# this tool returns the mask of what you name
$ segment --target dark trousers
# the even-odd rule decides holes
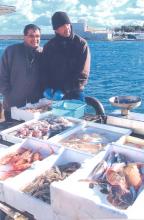
[[[11,121],[12,120],[11,117],[11,111],[4,110],[4,113],[5,121]]]

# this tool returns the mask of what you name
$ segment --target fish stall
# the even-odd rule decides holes
[[[144,219],[143,209],[144,187],[144,140],[140,137],[133,137],[133,128],[130,126],[125,126],[123,122],[119,125],[112,124],[111,119],[111,115],[106,116],[108,123],[92,122],[84,118],[86,105],[81,103],[75,103],[74,108],[68,103],[61,102],[57,103],[53,103],[53,108],[57,109],[57,113],[41,105],[28,105],[19,109],[13,109],[13,126],[10,124],[0,131],[0,153],[0,209],[10,216],[10,213],[21,213],[21,219],[38,220],[67,220],[86,219],[90,220],[101,219]],[[120,117],[129,120],[128,116],[131,112],[123,111]],[[69,112],[58,115],[59,109],[63,109]],[[13,219],[17,219],[17,215],[11,214]],[[11,212],[5,212],[6,208],[11,210]],[[100,112],[101,106],[99,106],[98,112]],[[117,104],[118,99],[114,99]],[[26,114],[21,114],[24,110]],[[42,107],[43,110],[38,109]],[[102,117],[106,115],[99,115]],[[93,101],[92,106],[94,107]]]

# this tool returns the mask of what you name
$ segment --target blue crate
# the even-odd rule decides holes
[[[85,109],[86,103],[78,100],[65,100],[61,101],[57,101],[53,102],[53,103],[52,107],[58,109],[64,110],[68,110],[69,111],[68,116],[78,118],[80,118],[84,116]]]

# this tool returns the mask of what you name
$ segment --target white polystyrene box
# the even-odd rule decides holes
[[[131,130],[112,126],[103,124],[94,123],[90,122],[86,122],[80,126],[68,131],[65,131],[63,134],[52,137],[49,141],[54,143],[56,142],[61,144],[62,146],[74,149],[74,150],[83,151],[87,153],[97,154],[100,151],[105,148],[108,144],[116,141],[124,137],[128,136],[131,132]]]
[[[132,112],[128,112],[130,113],[126,116],[122,116],[120,110],[116,110],[111,113],[113,114],[107,115],[107,124],[123,127],[132,129],[135,134],[139,134],[144,135],[144,114],[140,113]]]
[[[29,125],[33,123],[33,122],[37,122],[37,120],[35,119],[31,120],[30,121],[19,124],[10,128],[8,128],[0,132],[0,135],[3,140],[8,141],[12,143],[20,143],[24,140],[22,138],[16,137],[17,136],[13,135],[13,132],[17,131],[17,130],[26,125]]]
[[[75,179],[71,180],[70,178],[67,178],[67,181],[62,182],[58,184],[56,182],[51,184],[51,193],[54,210],[56,215],[65,216],[65,218],[73,220],[78,219],[82,220],[87,219],[91,220],[98,219],[144,219],[143,206],[144,194],[144,190],[140,193],[134,202],[132,206],[129,206],[126,210],[122,210],[115,207],[108,202],[106,198],[105,194],[101,193],[97,186],[93,189],[89,188],[89,183],[82,180],[88,179],[91,173],[94,168],[100,161],[106,157],[108,153],[114,150],[117,152],[122,153],[126,155],[132,159],[136,161],[143,162],[144,164],[144,152],[133,149],[127,146],[124,147],[113,144],[110,144],[105,152],[101,152],[98,156],[96,156],[88,161],[84,168],[77,171],[77,175],[75,175]],[[91,171],[89,170],[91,166]],[[59,201],[63,201],[62,203]]]
[[[4,183],[0,182],[0,201],[3,202],[5,201],[4,195],[3,184]]]
[[[25,213],[31,213],[29,214],[33,215],[34,219],[39,220],[46,220],[46,219],[50,220],[54,220],[53,216],[53,212],[52,208],[49,204],[45,203],[42,201],[26,194],[20,191],[5,184],[4,188],[5,190],[4,196],[5,200],[5,203],[18,210]]]
[[[64,150],[60,156],[58,157],[56,163],[55,161],[55,165],[60,165],[71,162],[77,162],[82,164],[86,159],[91,158],[93,157],[90,155],[85,154],[87,153],[82,152],[78,152],[71,149],[64,149]]]
[[[7,145],[0,144],[0,153],[6,150],[8,147]]]
[[[18,120],[22,120],[27,121],[34,119],[40,119],[47,116],[51,114],[54,114],[60,116],[69,116],[69,111],[64,109],[53,109],[49,111],[43,112],[44,113],[36,112],[34,113],[26,111],[26,110],[15,107],[12,107],[11,110],[11,115],[12,119]]]
[[[139,150],[144,150],[144,140],[140,138],[131,136],[123,136],[125,137],[121,137],[116,143],[123,145],[125,145],[129,146],[133,148],[133,147]]]
[[[19,210],[24,212],[25,211],[31,213],[35,218],[39,220],[50,219],[55,219],[53,215],[53,206],[33,197],[25,193],[20,189],[22,189],[30,183],[37,177],[43,174],[47,171],[52,168],[52,162],[50,167],[49,165],[49,161],[47,161],[47,166],[46,164],[46,160],[41,162],[41,166],[36,168],[34,174],[32,175],[31,173],[31,178],[28,174],[27,178],[25,174],[26,181],[25,179],[23,183],[23,177],[21,174],[21,179],[15,179],[15,181],[10,181],[10,180],[4,183],[4,194],[5,202],[11,206]],[[53,164],[53,166],[58,165],[60,165],[71,162],[78,162],[82,164],[86,159],[92,158],[89,155],[78,152],[73,151],[68,149],[61,149],[59,155]],[[43,164],[43,169],[42,167]]]
[[[40,99],[39,102],[35,103],[31,104],[33,103],[28,103],[24,106],[19,108],[15,106],[13,107],[11,107],[11,117],[14,119],[18,120],[22,120],[26,121],[34,119],[38,119],[42,117],[47,115],[48,114],[52,112],[50,110],[46,111],[40,112],[40,109],[44,107],[45,106],[49,107],[50,109],[51,105],[51,101],[47,99]],[[37,108],[37,111],[33,112],[32,111],[32,110],[36,110]],[[31,110],[31,111],[29,110],[30,108]],[[39,111],[38,109],[39,107]]]
[[[23,141],[24,139],[24,138],[16,136],[16,134],[17,130],[18,130],[24,127],[25,126],[33,126],[33,125],[38,123],[48,118],[54,117],[68,119],[71,123],[72,121],[72,126],[69,127],[64,130],[65,133],[66,130],[70,130],[74,127],[80,125],[78,124],[84,123],[84,120],[68,117],[53,115],[53,114],[38,120],[36,119],[31,120],[20,124],[4,130],[0,132],[0,135],[2,139],[8,141],[12,143],[19,143]],[[47,139],[50,137],[45,136],[47,137],[43,137]],[[63,132],[59,132],[62,133],[63,133]]]
[[[31,151],[40,153],[42,160],[37,160],[31,163],[31,166],[25,170],[24,170],[18,174],[12,177],[11,176],[4,179],[1,178],[1,181],[8,182],[10,181],[12,185],[12,181],[17,181],[13,179],[21,179],[21,175],[26,176],[31,176],[35,171],[36,167],[40,167],[42,166],[41,163],[46,160],[47,162],[47,164],[53,164],[57,158],[60,151],[60,147],[54,146],[56,145],[51,145],[51,146],[46,142],[45,141],[32,138],[29,138],[22,142],[23,143],[16,144],[12,146],[6,150],[1,154],[0,161],[3,161],[4,158],[8,158],[9,156],[14,155],[14,156],[22,149],[26,149]],[[5,164],[0,166],[0,177],[3,177],[3,174],[7,174],[7,171],[9,171],[13,170],[13,167],[9,164],[11,163],[7,163]],[[23,176],[23,182],[27,181]],[[44,163],[46,163],[45,161]],[[25,173],[26,171],[26,175]]]
[[[69,114],[69,110],[65,109],[58,109],[52,108],[52,101],[45,98],[41,99],[40,98],[39,102],[32,104],[33,103],[28,103],[24,106],[19,108],[15,106],[13,107],[11,107],[11,117],[14,119],[18,120],[22,120],[26,121],[34,119],[40,119],[49,115],[49,114],[53,114],[61,116],[63,115],[70,116]],[[43,110],[42,112],[42,108],[46,107],[50,109],[48,110]],[[33,111],[36,110],[35,112]],[[30,110],[31,108],[31,112]]]

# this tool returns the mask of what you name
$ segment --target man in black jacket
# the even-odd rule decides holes
[[[0,91],[4,98],[4,108],[5,120],[9,120],[11,116],[10,113],[12,105],[13,106],[21,107],[25,105],[29,102],[33,103],[38,101],[40,97],[40,84],[39,61],[39,57],[42,51],[39,46],[40,40],[40,36],[41,32],[39,27],[33,24],[25,25],[24,32],[24,42],[9,46],[5,50],[0,62]]]
[[[74,34],[72,30],[72,26],[68,15],[64,12],[59,11],[54,13],[52,17],[52,25],[55,32],[55,36],[44,45],[42,57],[42,69],[43,77],[42,75],[43,88],[44,90],[48,88],[52,89],[51,92],[52,92],[51,96],[58,90],[62,91],[64,95],[63,99],[83,99],[83,91],[86,84],[89,76],[90,66],[90,53],[89,48],[86,41],[78,35]]]

